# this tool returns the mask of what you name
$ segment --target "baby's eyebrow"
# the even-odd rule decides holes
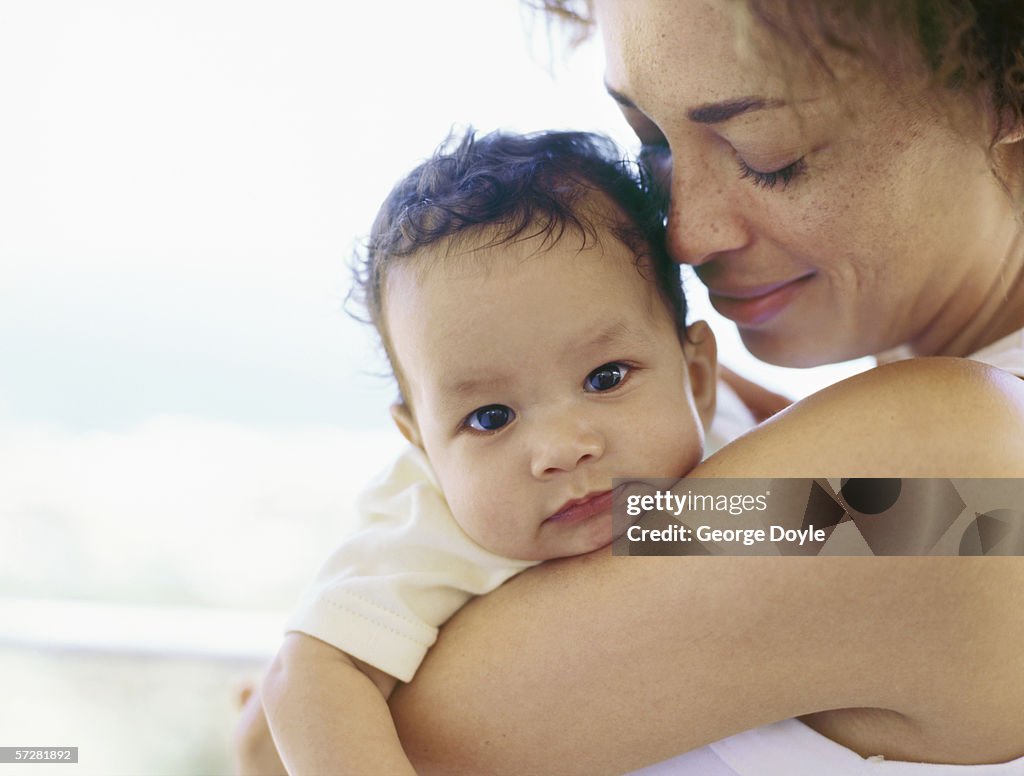
[[[594,335],[578,343],[574,343],[572,351],[594,350],[612,346],[632,337],[633,331],[626,322],[621,320],[612,323],[596,331]]]
[[[444,383],[441,387],[443,395],[457,398],[484,392],[488,389],[507,384],[507,376],[488,376],[484,377],[472,377],[459,380],[449,383]]]

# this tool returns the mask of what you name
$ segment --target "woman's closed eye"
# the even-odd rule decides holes
[[[618,387],[627,377],[633,368],[621,362],[609,362],[597,368],[588,374],[584,381],[584,390],[590,392],[608,392]]]
[[[763,171],[754,168],[737,155],[737,163],[739,167],[741,179],[750,179],[753,184],[759,187],[767,189],[773,189],[780,185],[784,188],[791,182],[803,174],[806,170],[807,165],[804,156],[791,163],[773,170]]]
[[[644,171],[658,181],[666,181],[671,174],[672,154],[667,142],[660,141],[658,142],[645,142],[641,145],[638,160]]]
[[[515,412],[508,406],[497,404],[492,404],[481,407],[471,412],[463,422],[464,426],[480,432],[491,432],[499,430],[514,420]]]
[[[649,184],[652,206],[663,213],[667,212],[670,196],[672,160],[671,152],[666,142],[644,143],[641,147],[638,157],[639,166]]]
[[[784,188],[805,173],[807,168],[806,159],[802,157],[784,166],[769,170],[762,170],[752,166],[737,154],[736,159],[741,179],[749,179],[755,186],[766,189]],[[667,191],[671,177],[672,158],[671,151],[667,145],[662,143],[652,143],[641,146],[640,161],[646,172],[650,175],[656,191]]]

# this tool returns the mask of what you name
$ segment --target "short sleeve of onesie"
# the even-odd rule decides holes
[[[320,639],[402,681],[409,681],[437,636],[438,628],[472,597],[488,593],[535,562],[511,560],[491,553],[471,540],[455,522],[424,453],[411,445],[385,474],[357,499],[357,531],[331,555],[291,616],[285,628]]]

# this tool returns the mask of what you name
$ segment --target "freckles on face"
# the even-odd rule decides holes
[[[789,48],[784,64],[764,56],[782,44],[765,40],[766,30],[740,24],[742,4],[718,0],[596,0],[596,17],[605,43],[608,87],[670,181],[669,249],[677,260],[694,265],[717,310],[736,323],[747,347],[759,358],[786,366],[809,366],[872,354],[902,344],[911,344],[921,353],[936,353],[970,321],[995,284],[1004,257],[990,246],[1008,244],[1015,230],[1012,207],[988,163],[983,136],[956,131],[915,70],[888,80],[859,60],[826,50],[835,78],[827,78],[805,52]]]

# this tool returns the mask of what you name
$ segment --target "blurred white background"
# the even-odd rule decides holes
[[[6,679],[0,714],[0,746],[78,745],[81,764],[53,766],[61,774],[226,773],[233,691],[273,647],[281,615],[343,530],[353,495],[400,445],[385,410],[394,394],[370,331],[344,314],[349,256],[393,182],[435,148],[453,125],[528,130],[556,127],[605,130],[629,147],[633,137],[602,89],[600,52],[587,45],[568,58],[515,0],[360,3],[215,0],[39,0],[0,5],[0,368],[0,671]],[[743,352],[731,327],[713,316],[725,361],[761,381],[798,396],[857,368],[844,367],[810,375],[761,367]],[[688,291],[703,312],[695,281]]]

